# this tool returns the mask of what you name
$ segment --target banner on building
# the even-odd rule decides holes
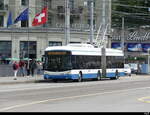
[[[142,52],[147,53],[148,51],[149,48],[150,50],[150,43],[125,43],[124,46],[125,50],[126,48],[128,52]],[[115,42],[111,44],[111,47],[115,49],[121,49],[121,43],[119,42]]]

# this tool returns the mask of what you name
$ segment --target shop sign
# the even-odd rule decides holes
[[[150,40],[150,32],[147,32],[143,35],[137,35],[140,34],[136,31],[137,32],[133,32],[127,35],[125,35],[125,40],[128,41],[146,41]],[[112,38],[112,40],[117,41],[121,41],[121,35],[116,36],[115,34]]]
[[[127,41],[145,41],[149,40],[149,38],[150,32],[145,33],[145,35],[141,36],[139,36],[137,30],[136,32],[130,33],[127,38]]]

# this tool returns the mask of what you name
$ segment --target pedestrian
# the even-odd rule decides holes
[[[32,59],[30,65],[30,69],[32,76],[33,78],[34,76],[34,72],[37,67],[35,59]]]
[[[19,67],[19,64],[15,61],[13,64],[14,77],[14,80],[17,80],[17,75]]]
[[[24,72],[25,63],[21,60],[20,59],[19,65],[19,69],[22,76],[24,77],[25,73]]]
[[[29,65],[31,65],[29,63],[31,62],[27,61],[25,63],[25,68],[27,72],[27,75],[29,78],[30,74],[30,69]]]
[[[37,62],[37,74],[39,74],[40,76],[42,69],[42,62]]]

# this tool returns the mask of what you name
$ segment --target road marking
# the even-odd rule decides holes
[[[67,97],[60,98],[50,99],[38,101],[36,101],[29,103],[17,105],[4,108],[0,109],[0,112],[4,112],[5,111],[19,108],[24,107],[25,107],[38,104],[49,102],[58,101],[62,101],[68,99],[73,99],[86,97],[95,96],[107,94],[118,93],[124,93],[122,92],[137,90],[150,89],[150,87],[144,87],[142,88],[137,88],[124,90],[120,90],[107,92],[100,93],[96,93],[84,95],[80,95]],[[140,100],[144,101],[142,100],[144,99],[148,99],[146,98],[141,98]]]
[[[150,96],[146,97],[143,97],[138,99],[138,101],[140,101],[146,103],[150,103]]]

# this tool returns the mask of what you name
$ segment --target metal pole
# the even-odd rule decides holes
[[[27,50],[28,54],[28,67],[27,67],[29,70],[29,60],[30,62],[29,57],[30,59],[29,50],[29,36],[30,38],[29,33],[29,0],[28,1],[28,23],[27,24],[28,28],[27,26],[28,30],[28,52]]]
[[[49,9],[48,4],[48,0],[44,1],[46,2],[44,5],[45,8],[46,6],[48,10],[47,13],[47,21],[45,25],[46,25],[46,34],[47,44],[47,48],[49,46],[48,37],[49,32],[48,34],[48,27],[49,29],[48,25],[49,27],[48,22],[48,15]]]
[[[148,74],[150,74],[150,49],[148,49]]]
[[[93,25],[94,17],[94,4],[93,0],[90,1],[91,5],[90,8],[91,6],[90,11],[90,44],[93,44],[94,34],[94,23]]]
[[[104,26],[105,29],[106,23],[106,11],[105,13],[106,9],[106,2],[105,4],[106,0],[102,0],[102,22]]]
[[[108,41],[104,41],[104,44],[101,50],[102,53],[101,62],[102,67],[101,65],[102,69],[102,76],[105,77],[106,77],[106,66],[107,68],[106,61],[106,42]],[[102,5],[103,9],[102,14],[102,22],[104,26],[103,30],[104,29],[105,29],[106,23],[105,19],[106,21],[106,15],[105,17],[106,13],[105,15],[106,11],[105,13],[106,9],[105,5],[106,6],[105,2],[107,1],[103,0],[102,3],[103,7]],[[102,39],[103,41],[103,37],[106,37],[105,35],[105,31],[103,31],[104,33],[103,32],[104,36],[103,36],[102,35]],[[107,31],[107,26],[106,29]]]
[[[108,8],[108,14],[109,12],[108,17],[108,26],[109,24],[108,29],[108,35],[109,33],[108,42],[108,46],[107,44],[108,48],[111,48],[111,36],[112,32],[111,25],[111,19],[112,11],[111,13],[112,7],[110,6],[112,6],[111,2],[112,4],[112,0],[108,0],[108,5],[109,3]]]
[[[124,17],[122,17],[122,35],[121,44],[121,48],[124,53],[124,39],[125,35],[124,34],[124,28],[125,30],[124,25],[125,27],[124,21]]]
[[[69,44],[70,42],[70,11],[69,0],[65,0],[65,38],[66,42],[65,40],[65,45]]]

